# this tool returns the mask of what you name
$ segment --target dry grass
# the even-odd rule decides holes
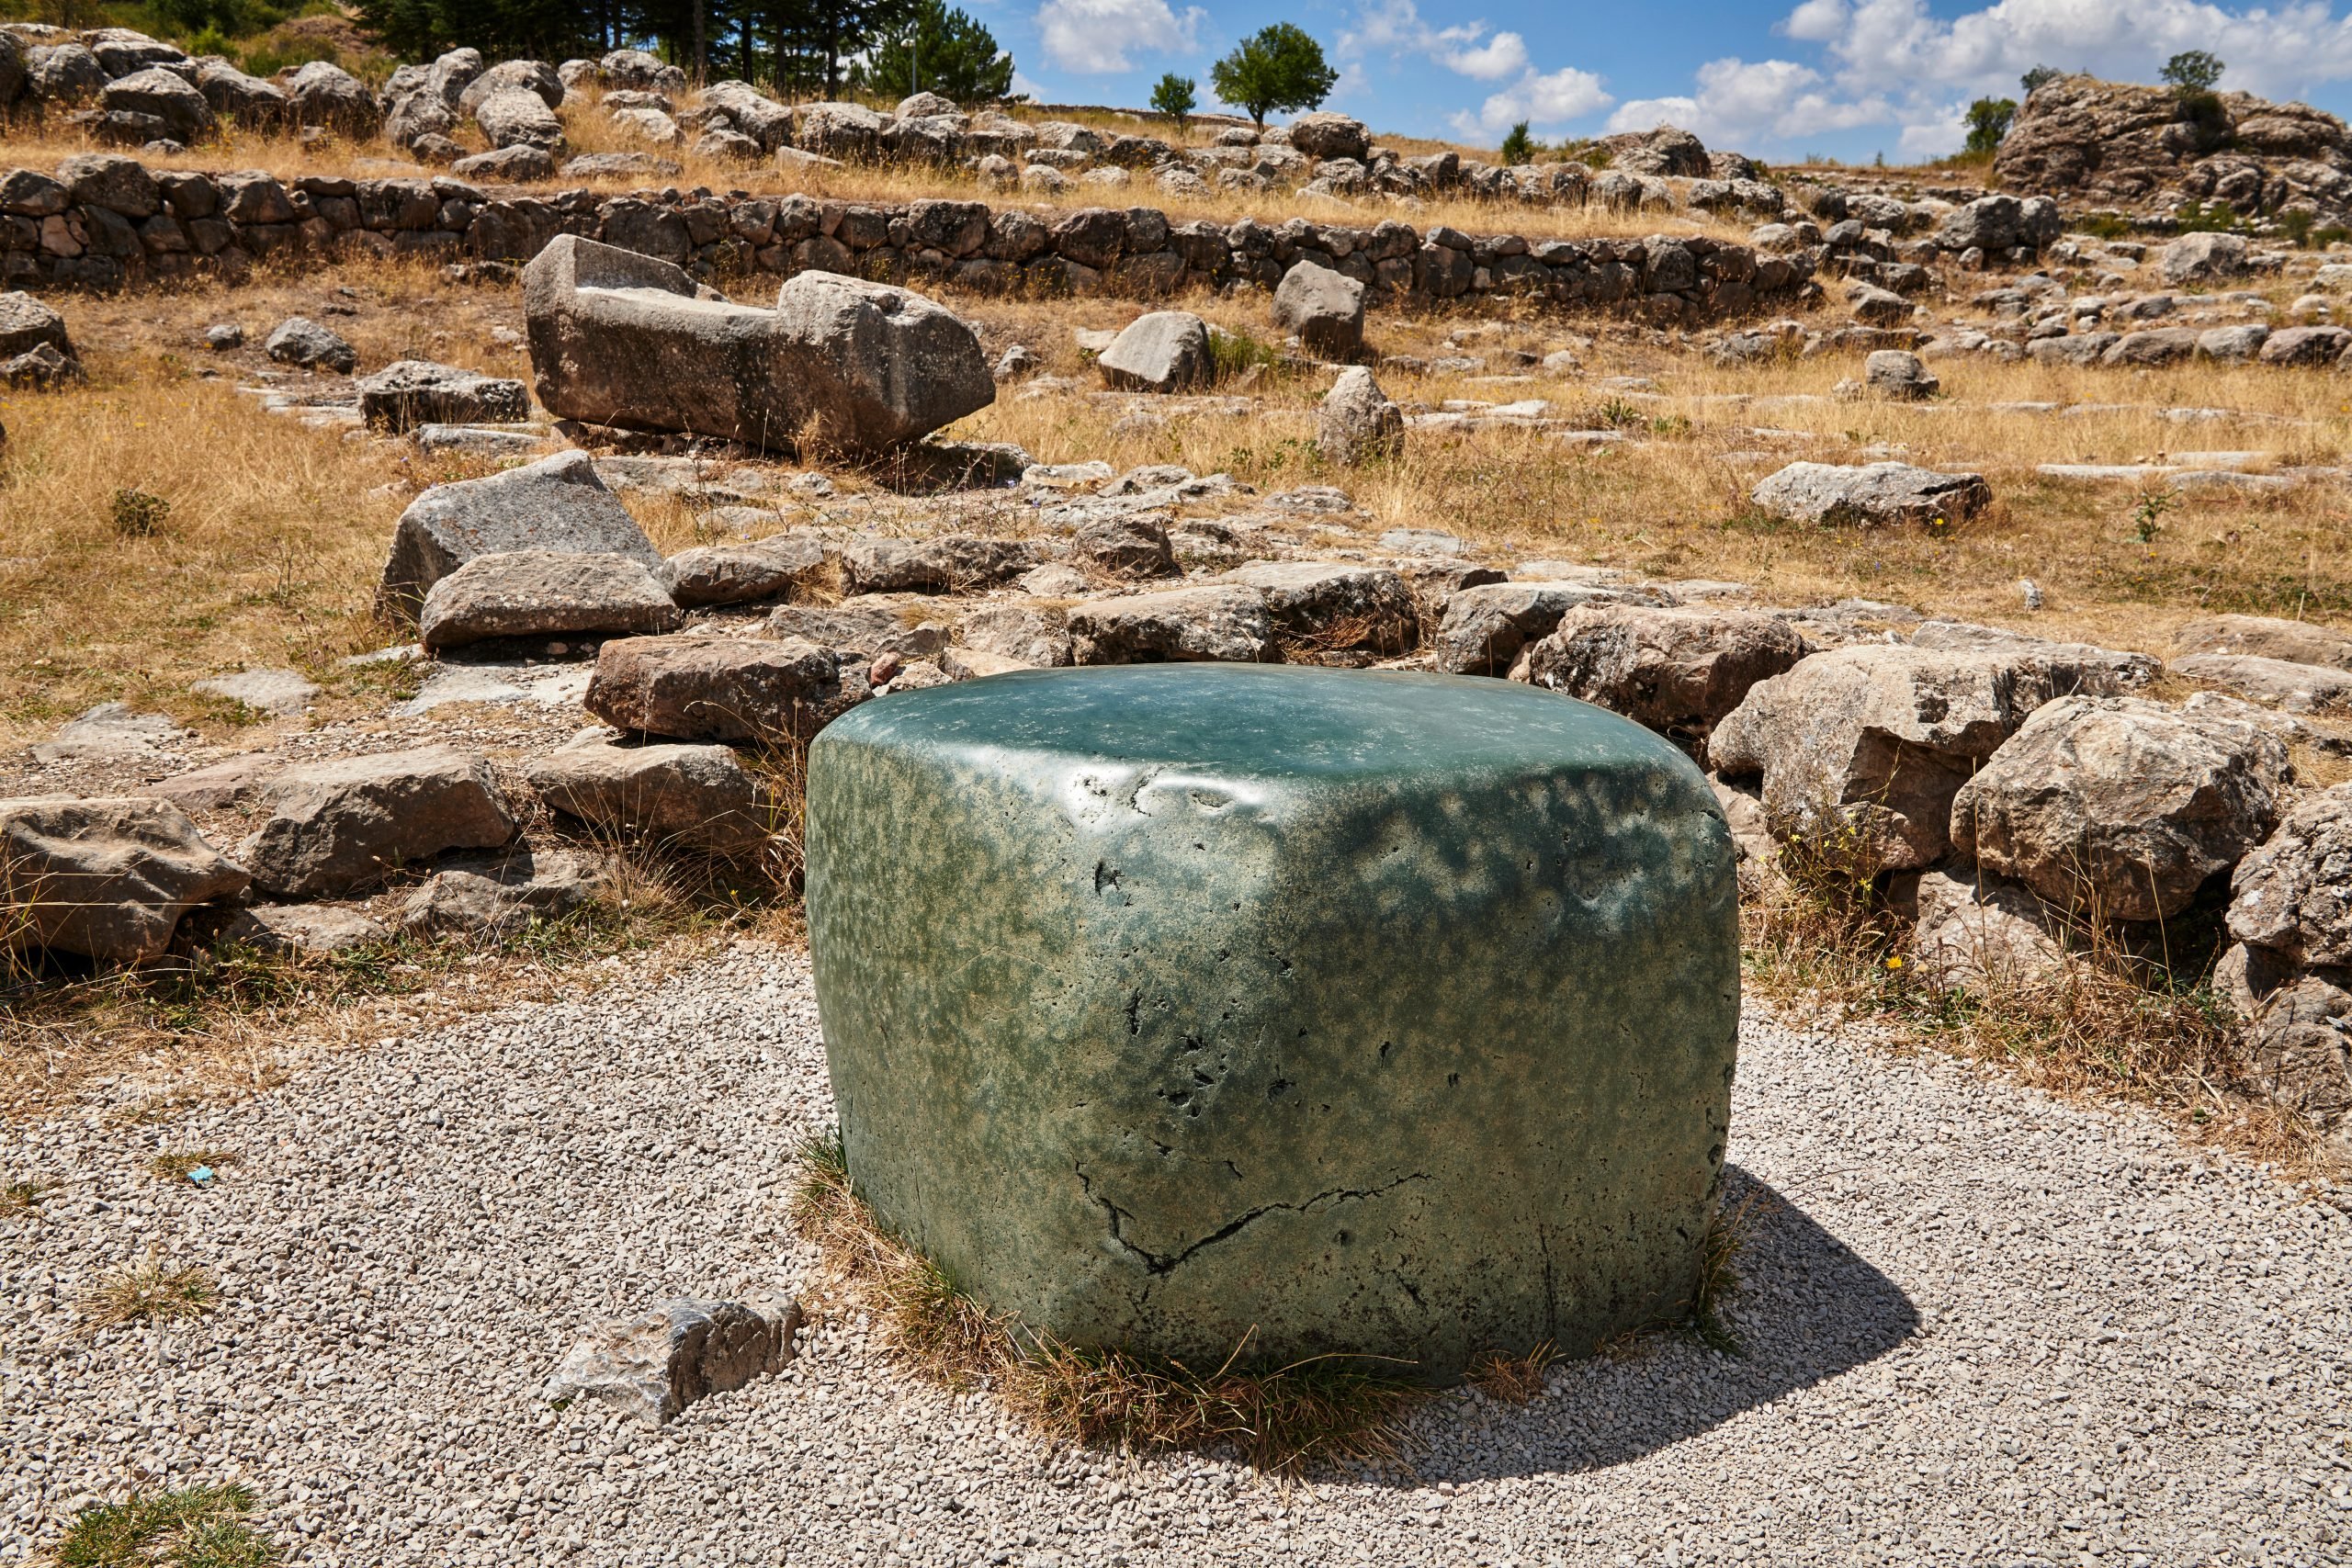
[[[2239,1032],[2211,985],[2211,944],[2184,929],[2177,953],[2130,952],[2106,922],[2089,917],[2064,927],[2067,952],[2054,972],[2031,978],[1996,966],[1975,990],[1948,988],[1925,979],[1905,956],[1910,923],[1883,902],[1881,886],[1835,850],[1781,854],[1790,879],[1779,891],[1742,908],[1743,945],[1751,989],[1768,999],[1871,1021],[1897,1050],[1925,1045],[1996,1066],[2020,1081],[2062,1096],[2144,1108],[2166,1118],[2192,1141],[2216,1144],[2272,1163],[2291,1179],[2337,1180],[2352,1170],[2352,1163],[2309,1122],[2266,1101],[2247,1086]]]
[[[239,1156],[233,1149],[197,1149],[161,1153],[148,1161],[150,1173],[165,1181],[183,1181],[198,1169],[216,1169],[235,1163]]]
[[[534,189],[584,188],[614,194],[668,186],[880,203],[932,197],[978,199],[1054,212],[1093,207],[1151,206],[1179,221],[1204,218],[1229,223],[1248,215],[1275,224],[1295,217],[1369,227],[1391,217],[1422,229],[1444,223],[1473,233],[1517,233],[1533,239],[1679,232],[1738,239],[1749,227],[1695,211],[1634,216],[1595,207],[1541,208],[1448,197],[1407,209],[1382,197],[1346,203],[1301,196],[1291,187],[1181,197],[1161,192],[1148,171],[1136,173],[1125,186],[1105,187],[1078,182],[1059,195],[990,190],[967,169],[876,165],[803,169],[710,158],[683,147],[650,146],[600,110],[601,94],[589,90],[572,95],[558,113],[566,125],[568,156],[601,152],[646,152],[681,165],[678,175],[571,180],[560,176]],[[304,175],[428,177],[437,172],[414,163],[379,138],[356,143],[336,138],[306,147],[290,138],[232,128],[220,141],[169,156],[139,155],[153,167],[209,171],[256,169],[288,181]],[[10,131],[7,159],[11,164],[50,171],[67,155],[101,149],[67,125],[37,123]],[[477,129],[468,121],[455,134],[469,152],[487,149]],[[1405,151],[1434,151],[1443,144],[1382,140]],[[1172,140],[1166,126],[1118,128]],[[1208,141],[1207,131],[1196,127],[1193,142]]]
[[[830,1284],[873,1312],[886,1347],[925,1375],[956,1389],[984,1387],[1047,1437],[1126,1450],[1231,1448],[1254,1468],[1288,1473],[1342,1463],[1396,1462],[1400,1456],[1401,1423],[1432,1392],[1363,1359],[1327,1357],[1283,1365],[1245,1364],[1246,1340],[1222,1365],[1204,1374],[1172,1362],[1154,1367],[1126,1354],[1077,1349],[1027,1330],[1009,1317],[990,1313],[960,1291],[935,1266],[883,1227],[852,1188],[838,1144],[820,1141],[804,1148],[805,1171],[792,1204],[795,1223],[821,1249]]]
[[[211,1310],[220,1295],[209,1275],[198,1266],[169,1263],[152,1253],[139,1262],[105,1275],[84,1298],[84,1314],[96,1326],[117,1326],[135,1323],[161,1324],[195,1318]]]
[[[45,1560],[56,1568],[270,1568],[281,1560],[277,1547],[243,1519],[256,1506],[253,1494],[240,1483],[187,1486],[137,1494],[123,1503],[85,1506]]]

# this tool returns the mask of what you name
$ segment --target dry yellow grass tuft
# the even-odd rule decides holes
[[[105,1275],[84,1299],[85,1314],[99,1326],[116,1326],[135,1323],[169,1323],[200,1316],[215,1305],[220,1294],[209,1275],[198,1266],[168,1263],[152,1252],[141,1261]]]

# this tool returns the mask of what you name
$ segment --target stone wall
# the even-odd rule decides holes
[[[1383,221],[1368,228],[1305,220],[1173,221],[1153,208],[1029,210],[973,201],[927,200],[894,205],[667,190],[614,197],[581,190],[537,196],[488,189],[450,177],[359,179],[307,175],[286,185],[266,174],[151,171],[129,157],[88,153],[64,161],[53,177],[21,168],[0,175],[0,288],[111,288],[211,272],[237,277],[259,259],[365,250],[435,260],[526,261],[557,233],[571,232],[678,262],[716,279],[821,269],[921,284],[934,278],[981,290],[1105,294],[1139,299],[1238,284],[1273,285],[1295,261],[1314,260],[1367,283],[1376,298],[1413,303],[1509,294],[1635,313],[1659,324],[1693,324],[1792,303],[1810,283],[1811,262],[1698,236],[1534,241]]]

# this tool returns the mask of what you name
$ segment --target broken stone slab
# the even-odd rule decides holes
[[[0,873],[6,873],[6,919],[0,919],[0,945],[13,952],[63,952],[107,962],[142,962],[165,953],[186,911],[201,903],[243,893],[250,879],[244,867],[218,853],[177,807],[157,799],[43,796],[0,800]]]
[[[419,933],[457,933],[479,938],[498,937],[572,914],[600,897],[610,884],[610,871],[602,857],[559,850],[524,848],[496,860],[453,864],[435,872],[403,905],[400,919],[404,930]]]
[[[1926,621],[1912,631],[1908,639],[1912,646],[1957,651],[1993,651],[2013,659],[2041,661],[2050,668],[2061,692],[2081,687],[2086,671],[2100,671],[2108,690],[2136,691],[2153,684],[2164,672],[2163,663],[2150,655],[2086,644],[2056,642],[1997,627],[1939,619]]]
[[[1144,580],[1175,575],[1177,570],[1171,536],[1161,513],[1145,512],[1103,518],[1080,525],[1072,538],[1076,554],[1100,570],[1117,577]]]
[[[850,599],[831,606],[788,604],[772,611],[761,628],[763,636],[777,639],[800,639],[866,660],[894,652],[908,660],[929,657],[945,647],[950,639],[947,626],[931,617],[941,612],[937,604],[918,596],[874,596]]]
[[[656,576],[676,604],[686,607],[713,606],[745,603],[786,595],[797,586],[822,576],[828,570],[824,542],[811,532],[794,531],[747,543],[696,547],[681,551],[665,560]]]
[[[425,683],[413,697],[393,704],[388,711],[395,717],[413,716],[451,705],[504,705],[527,704],[543,707],[575,708],[584,695],[593,671],[582,664],[469,663],[445,660],[425,665]]]
[[[1403,451],[1405,421],[1401,411],[1380,388],[1369,368],[1351,367],[1340,373],[1318,411],[1317,449],[1327,460],[1348,467],[1396,456]]]
[[[239,807],[256,798],[287,765],[282,759],[264,753],[250,753],[230,757],[194,771],[144,786],[141,793],[189,810],[213,811]]]
[[[1902,350],[1881,350],[1871,353],[1865,361],[1865,383],[1873,394],[1894,400],[1921,400],[1936,396],[1941,385],[1916,354]]]
[[[1380,536],[1378,543],[1382,549],[1407,556],[1450,557],[1461,556],[1466,552],[1467,545],[1459,536],[1442,530],[1407,527],[1388,530]]]
[[[797,1300],[770,1297],[743,1303],[678,1300],[662,1303],[639,1317],[599,1325],[587,1332],[570,1350],[543,1390],[542,1398],[560,1405],[580,1396],[608,1403],[649,1426],[660,1427],[707,1394],[734,1392],[758,1377],[772,1374],[795,1359],[802,1313]]]
[[[1409,650],[1418,640],[1418,604],[1400,575],[1386,569],[1329,561],[1257,562],[1226,573],[1222,581],[1244,584],[1260,592],[1278,637],[1301,656],[1359,654],[1390,658]]]
[[[2117,694],[2102,670],[2064,672],[2046,660],[1992,652],[1951,652],[1868,643],[1814,654],[1783,674],[1758,682],[1709,738],[1710,761],[1729,780],[1761,777],[1760,797],[1774,836],[1811,856],[1834,856],[1834,872],[1864,875],[1935,865],[1949,851],[1951,800],[1961,785],[2045,702],[2059,694],[2066,675],[2081,676],[2068,690],[2100,695]]]
[[[585,729],[552,752],[526,765],[526,777],[552,808],[599,828],[671,846],[729,856],[752,854],[770,843],[776,819],[756,779],[731,748],[718,744],[625,744],[616,732],[600,727]]]
[[[2286,812],[2272,837],[2244,858],[2233,874],[2227,924],[2232,938],[2276,954],[2288,963],[2307,967],[2352,965],[2352,784],[2339,784],[2304,798]]]
[[[400,518],[379,585],[378,602],[384,612],[404,621],[413,618],[433,584],[481,555],[527,550],[617,554],[657,570],[663,558],[620,501],[606,488],[588,453],[569,451],[501,474],[432,487],[415,499]]]
[[[1082,665],[1201,660],[1243,662],[1272,661],[1279,659],[1274,628],[1262,592],[1242,584],[1184,587],[1156,592],[1116,596],[1079,604],[1069,613],[1074,661]]]
[[[966,615],[957,629],[958,643],[944,653],[986,654],[1011,660],[1024,667],[1066,667],[1075,661],[1066,613],[1052,608],[1017,604],[985,605]]]
[[[345,952],[390,940],[390,929],[357,909],[328,904],[257,905],[239,912],[221,928],[217,940],[269,954],[323,955]]]
[[[860,535],[842,541],[837,553],[849,594],[911,592],[929,593],[968,592],[1002,585],[1041,563],[1039,547],[1035,541],[966,535],[951,535],[919,540]]]
[[[2279,659],[2240,654],[2199,653],[2174,660],[2170,667],[2175,674],[2199,684],[2222,688],[2254,701],[2277,705],[2295,714],[2352,710],[2352,671]]]
[[[681,268],[658,259],[564,234],[550,242],[524,269],[525,310],[538,400],[560,417],[630,429],[692,432],[768,448],[814,439],[820,446],[866,453],[906,445],[992,402],[996,388],[974,332],[955,315],[914,291],[820,271],[801,272],[782,284],[773,311],[738,305],[712,296]]]
[[[1304,348],[1330,359],[1350,360],[1363,350],[1365,288],[1359,280],[1303,258],[1290,265],[1274,290],[1272,318],[1280,330],[1297,334]]]
[[[865,694],[862,671],[844,671],[834,652],[806,640],[734,637],[684,632],[671,636],[613,639],[604,644],[582,706],[625,733],[677,739],[772,743],[789,738],[806,738]]]
[[[2174,645],[2182,654],[2214,654],[2247,656],[2352,671],[2352,635],[2306,622],[2234,615],[2225,615],[2191,621],[2177,633]]]
[[[76,357],[62,316],[51,307],[28,293],[15,291],[0,294],[0,359],[11,358],[46,344],[69,360]]]
[[[951,646],[943,651],[939,660],[939,667],[950,681],[967,681],[1038,668],[1016,658],[978,649]]]
[[[1466,588],[1450,598],[1435,638],[1435,662],[1439,670],[1462,674],[1503,675],[1514,666],[1526,645],[1550,633],[1571,607],[1600,603],[1666,604],[1663,594],[1595,581],[1515,581],[1505,583]]]
[[[189,734],[163,715],[136,713],[121,701],[97,705],[60,727],[50,739],[30,748],[35,761],[51,764],[66,761],[132,759],[151,755],[165,745],[189,739]]]
[[[560,156],[566,145],[562,123],[539,95],[527,89],[509,87],[489,93],[472,109],[474,120],[493,150],[527,145],[554,157]]]
[[[321,688],[294,670],[263,669],[245,671],[200,680],[190,684],[190,692],[234,702],[257,712],[280,716],[299,716],[320,693]]]
[[[535,427],[509,428],[428,423],[416,426],[410,434],[419,448],[428,454],[456,453],[482,457],[526,460],[543,451],[551,437],[549,432]]]
[[[486,761],[478,755],[437,746],[291,766],[268,787],[271,816],[238,848],[238,859],[252,869],[254,885],[278,898],[301,898],[345,892],[379,883],[398,871],[453,849],[491,849],[508,843],[516,829]]]
[[[2061,922],[2027,886],[1996,876],[1930,870],[1919,874],[1910,950],[1921,979],[1933,987],[1996,996],[2043,985],[2061,972],[2066,961]]]
[[[2178,916],[2214,877],[2224,874],[2267,835],[2278,821],[2292,774],[2284,743],[2257,727],[2218,716],[2191,715],[2141,699],[2063,697],[2040,707],[1957,793],[1951,807],[1952,849],[1991,873],[2022,883],[2046,902],[2096,921],[2145,921]]]
[[[1714,726],[1743,701],[1757,682],[1785,672],[1815,649],[1792,627],[1778,617],[1740,610],[1590,604],[1567,608],[1551,632],[1529,645],[1513,668],[1512,676],[1610,709],[1684,743],[1702,743]]]
[[[403,434],[422,425],[519,423],[530,418],[529,394],[522,382],[423,360],[401,360],[355,382],[361,412],[368,426]]]
[[[1097,358],[1097,367],[1105,384],[1114,389],[1165,394],[1187,391],[1208,384],[1214,370],[1208,325],[1198,315],[1183,311],[1156,311],[1142,315],[1120,333]]]
[[[357,363],[356,350],[340,335],[304,317],[288,318],[273,330],[265,343],[265,352],[271,360],[305,368],[323,369],[345,375],[352,373]]]
[[[480,554],[434,583],[423,601],[418,618],[420,642],[431,653],[494,637],[659,635],[678,629],[684,615],[644,563],[620,554],[526,549]]]
[[[1814,525],[1870,526],[1900,524],[1960,523],[1992,503],[1991,491],[1980,474],[1944,473],[1891,460],[1856,468],[1807,462],[1793,462],[1758,483],[1750,494],[1754,503],[1775,516]]]

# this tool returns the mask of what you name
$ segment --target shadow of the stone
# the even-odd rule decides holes
[[[1414,1485],[1599,1469],[1632,1461],[1706,1432],[1745,1411],[1857,1369],[1905,1342],[1919,1328],[1918,1312],[1897,1285],[1809,1215],[1737,1167],[1728,1167],[1722,1198],[1727,1213],[1753,1199],[1737,1262],[1739,1282],[1724,1313],[1741,1347],[1737,1356],[1720,1353],[1686,1328],[1644,1336],[1624,1352],[1560,1365],[1552,1375],[1556,1392],[1525,1405],[1446,1398],[1410,1423],[1408,1460],[1412,1474],[1395,1479]]]

